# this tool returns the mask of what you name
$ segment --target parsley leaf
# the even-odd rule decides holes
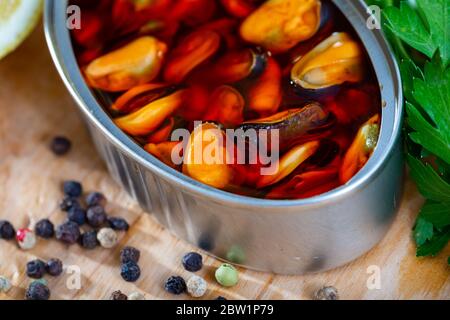
[[[437,48],[434,43],[431,36],[422,20],[421,19],[418,13],[405,2],[401,2],[400,8],[392,7],[388,7],[384,9],[385,16],[388,22],[388,27],[395,35],[412,47],[431,58],[434,54]]]
[[[450,1],[446,0],[417,0],[417,5],[423,13],[429,25],[430,33],[432,39],[437,48],[439,48],[442,61],[445,67],[449,63],[450,59]]]
[[[425,67],[424,78],[414,80],[414,90],[413,95],[415,99],[422,107],[433,123],[430,123],[424,119],[415,107],[407,103],[407,111],[410,117],[409,125],[418,132],[410,133],[411,139],[433,153],[440,158],[450,164],[450,69],[444,70],[437,58],[430,63],[426,63]]]
[[[447,244],[449,240],[450,242],[450,228],[448,229],[443,231],[435,235],[432,239],[428,241],[424,244],[419,246],[416,253],[417,257],[432,256],[436,256]]]
[[[408,156],[407,159],[409,165],[411,169],[410,173],[416,183],[418,187],[420,192],[428,199],[433,200],[437,202],[450,202],[450,184],[443,180],[434,169],[430,164],[426,164],[419,160],[411,156]]]
[[[447,0],[416,0],[419,10],[415,10],[406,2],[401,2],[400,8],[391,6],[384,9],[385,16],[388,22],[388,28],[398,37],[413,48],[421,52],[431,59],[438,49],[444,66],[447,66],[450,61],[450,2]],[[422,20],[423,15],[426,21]]]
[[[434,232],[433,224],[424,219],[420,218],[416,221],[416,225],[414,229],[414,238],[418,246],[419,245],[420,246],[426,243],[426,241],[430,240],[433,238]]]
[[[424,221],[439,229],[441,229],[445,227],[450,226],[450,202],[446,202],[436,203],[429,201],[428,200],[422,209],[417,224],[418,225],[420,221]],[[428,228],[424,226],[424,222],[422,222],[420,228],[421,229]],[[427,240],[431,240],[428,237]],[[428,229],[425,231],[429,231]]]

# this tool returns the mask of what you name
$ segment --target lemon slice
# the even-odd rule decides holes
[[[42,10],[42,0],[0,0],[0,59],[2,58],[17,48],[31,32],[34,28],[39,20]]]

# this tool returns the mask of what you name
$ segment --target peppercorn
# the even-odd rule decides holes
[[[29,229],[25,228],[23,229],[19,229],[16,234],[16,239],[20,248],[24,250],[29,250],[33,248],[35,246],[36,242],[36,238],[34,232]]]
[[[50,148],[54,154],[58,156],[62,156],[66,154],[70,151],[72,144],[70,140],[65,137],[61,136],[57,136],[52,139],[50,146]]]
[[[28,300],[49,300],[50,296],[50,291],[48,287],[42,283],[38,281],[33,281],[29,286],[26,292],[25,298]]]
[[[27,263],[26,268],[26,272],[28,277],[36,279],[39,279],[43,277],[45,273],[45,263],[41,260],[37,259]]]
[[[54,226],[52,222],[47,219],[43,219],[36,223],[35,227],[35,231],[36,235],[45,239],[48,239],[54,236]]]
[[[336,288],[331,286],[327,286],[322,288],[317,291],[314,297],[314,300],[339,300],[339,296],[338,292]]]
[[[86,212],[83,208],[75,206],[71,208],[70,208],[68,212],[68,219],[71,221],[76,223],[81,226],[85,224],[86,222]]]
[[[16,234],[16,232],[14,228],[10,222],[4,220],[0,220],[0,239],[10,240],[14,238]]]
[[[128,300],[128,297],[119,290],[114,292],[111,295],[110,300],[114,300],[119,301]]]
[[[238,282],[238,272],[235,267],[229,264],[223,264],[216,270],[215,275],[215,277],[218,283],[225,287],[230,287],[235,286]]]
[[[61,202],[60,205],[60,209],[63,211],[69,211],[71,208],[76,207],[81,207],[80,203],[79,203],[78,199],[70,196],[65,196]]]
[[[102,247],[109,249],[114,247],[117,243],[118,242],[118,238],[117,234],[113,229],[109,228],[103,228],[98,231],[97,235],[97,239]]]
[[[112,229],[119,231],[126,231],[129,229],[129,225],[127,221],[125,219],[118,217],[109,217],[108,219],[108,223]]]
[[[76,181],[66,181],[63,183],[63,187],[64,193],[65,195],[77,198],[81,196],[83,192],[82,184]]]
[[[132,261],[128,261],[127,263],[122,264],[121,269],[121,275],[124,280],[128,282],[136,282],[139,278],[141,274],[141,272],[140,268],[137,263],[136,263]]]
[[[3,276],[0,276],[0,293],[6,293],[10,290],[12,286],[10,280],[7,278]]]
[[[199,254],[195,252],[191,252],[187,254],[182,258],[182,263],[184,267],[187,271],[194,272],[200,271],[203,266],[202,256]]]
[[[105,207],[107,200],[105,196],[102,193],[98,192],[91,192],[86,196],[85,201],[88,207],[98,206]]]
[[[123,264],[132,261],[130,262],[138,263],[138,262],[140,258],[140,251],[137,249],[133,247],[127,246],[122,249],[120,253],[120,259]]]
[[[145,296],[142,294],[138,292],[134,292],[129,295],[128,300],[145,300]]]
[[[227,299],[226,298],[222,296],[218,296],[215,300],[220,301],[226,301]]]
[[[93,249],[97,247],[98,243],[97,236],[97,232],[94,230],[90,231],[88,231],[82,234],[80,240],[82,247],[88,249]]]
[[[51,259],[46,263],[45,268],[46,271],[49,275],[54,276],[58,276],[62,274],[63,270],[63,264],[61,260],[57,259]]]
[[[187,284],[187,291],[192,297],[197,298],[202,297],[206,293],[207,287],[207,282],[201,277],[193,275],[188,281]]]
[[[96,228],[100,227],[105,224],[106,220],[107,220],[107,216],[103,207],[99,206],[94,206],[87,209],[87,216],[88,224],[93,227]]]
[[[69,221],[59,226],[58,226],[56,230],[56,238],[61,241],[68,244],[72,244],[76,243],[80,236],[80,231],[79,226],[75,222]]]
[[[42,284],[46,286],[48,286],[48,281],[46,279],[42,278],[41,279],[33,280],[30,284],[37,282]]]
[[[165,286],[165,290],[170,293],[172,294],[179,295],[185,292],[187,288],[185,280],[182,277],[178,276],[172,276],[166,281]]]

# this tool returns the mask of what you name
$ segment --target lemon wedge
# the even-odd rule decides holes
[[[2,58],[17,48],[31,32],[35,27],[39,20],[42,10],[42,0],[0,0],[0,59]]]

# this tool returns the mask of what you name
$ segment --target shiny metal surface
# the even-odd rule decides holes
[[[386,105],[383,110],[380,141],[370,161],[348,184],[333,191],[310,199],[291,201],[278,201],[248,198],[228,193],[205,186],[160,163],[115,126],[96,100],[84,81],[75,59],[66,25],[66,14],[67,0],[47,0],[45,10],[45,24],[47,40],[53,59],[62,78],[86,119],[91,134],[97,148],[115,179],[149,212],[176,235],[220,258],[227,259],[253,269],[284,274],[297,274],[322,271],[342,265],[358,257],[376,245],[386,233],[396,213],[402,192],[403,162],[400,141],[400,134],[403,101],[399,72],[388,46],[380,30],[370,30],[366,28],[367,13],[363,1],[333,0],[350,21],[363,41],[374,65]]]

